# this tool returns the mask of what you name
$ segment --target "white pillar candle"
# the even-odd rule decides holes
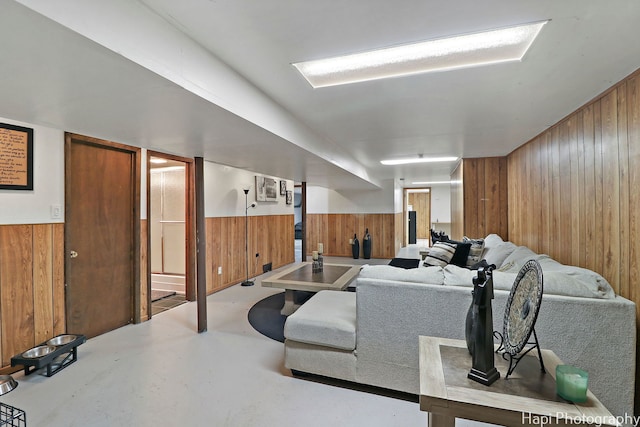
[[[313,260],[317,260],[318,258],[318,251],[313,251],[312,254],[312,258]]]
[[[318,253],[321,254],[323,253],[323,243],[318,243]]]

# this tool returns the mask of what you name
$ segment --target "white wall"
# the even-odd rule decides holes
[[[344,213],[395,213],[395,190],[393,180],[387,180],[382,182],[382,188],[378,190],[341,190],[339,191],[323,187],[307,185],[307,214],[325,214],[329,213],[333,214]]]
[[[451,188],[450,184],[438,184],[431,187],[431,223],[442,222],[447,223],[451,223]]]
[[[210,162],[204,161],[205,199],[205,217],[245,216],[245,199],[244,188],[250,188],[247,198],[249,206],[254,202],[257,207],[249,209],[248,215],[273,215],[294,214],[293,204],[286,205],[285,196],[281,196],[278,191],[277,202],[256,202],[255,187],[255,176],[260,174]],[[294,182],[287,179],[287,190],[294,191]],[[282,178],[267,176],[275,179],[278,183]]]
[[[21,224],[60,223],[64,222],[64,131],[20,122],[0,117],[0,122],[10,124],[17,125],[34,129],[34,149],[33,158],[34,166],[32,191],[18,190],[0,190],[0,224]],[[60,206],[60,218],[52,218],[51,206]]]
[[[64,131],[17,121],[0,117],[0,122],[27,127],[34,129],[34,187],[33,191],[15,190],[0,190],[0,224],[64,223],[64,207],[65,203],[64,190]],[[294,214],[293,205],[286,205],[285,196],[278,195],[277,202],[255,202],[255,173],[210,162],[205,162],[205,217],[224,216],[243,216],[245,212],[245,200],[243,188],[250,187],[248,198],[249,204],[256,203],[256,207],[249,210],[249,215],[265,215]],[[141,158],[143,170],[141,178],[141,219],[147,219],[146,198],[146,160],[147,152],[143,148]],[[60,206],[60,218],[51,218],[51,206]],[[294,185],[293,181],[287,180],[287,190],[293,191]],[[272,177],[279,182],[280,178]]]

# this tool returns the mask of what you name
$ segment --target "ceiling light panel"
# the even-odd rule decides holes
[[[295,63],[293,64],[314,88],[324,87],[408,75],[437,71],[451,70],[491,64],[521,60],[547,21],[536,23],[416,43],[326,59]]]
[[[384,165],[398,165],[407,164],[422,163],[445,162],[451,162],[459,160],[457,157],[413,157],[411,158],[391,159],[385,160],[381,160],[380,163]]]

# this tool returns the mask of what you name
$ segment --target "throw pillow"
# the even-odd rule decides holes
[[[406,269],[410,269],[417,268],[419,265],[420,260],[419,259],[409,258],[393,258],[389,263],[390,266],[402,268]]]
[[[472,244],[470,243],[466,243],[450,240],[447,242],[456,244],[456,249],[454,255],[450,261],[450,265],[451,264],[461,267],[465,267],[467,263],[469,254]]]
[[[453,257],[455,253],[456,247],[456,243],[442,242],[436,242],[430,249],[428,254],[425,259],[424,264],[426,266],[439,266],[443,267],[447,265]]]
[[[471,239],[465,236],[463,238],[463,242],[467,243],[471,243],[471,247],[467,258],[466,267],[470,268],[478,263],[482,260],[482,256],[484,249],[484,243],[485,245],[484,239]]]

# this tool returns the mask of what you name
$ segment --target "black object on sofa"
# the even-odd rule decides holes
[[[407,269],[411,269],[416,268],[419,266],[420,261],[419,259],[409,258],[393,258],[389,263],[390,267],[391,266]]]

